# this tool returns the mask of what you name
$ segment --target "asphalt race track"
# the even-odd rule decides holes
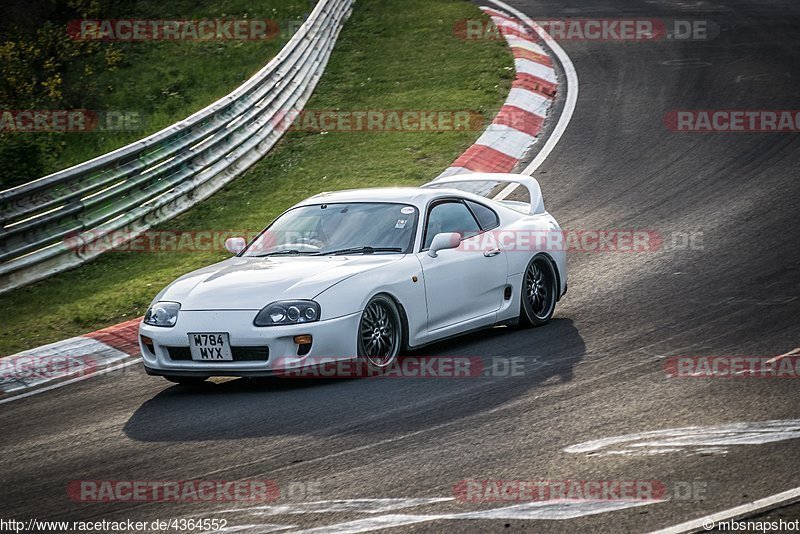
[[[800,346],[800,247],[798,222],[800,139],[797,133],[693,133],[668,131],[663,120],[669,111],[699,109],[798,109],[800,3],[793,0],[649,0],[519,0],[508,2],[534,19],[575,17],[707,20],[719,25],[719,35],[709,40],[661,40],[649,42],[561,41],[581,80],[577,107],[565,135],[534,176],[540,180],[547,207],[567,230],[642,229],[660,234],[664,246],[648,253],[576,252],[569,256],[570,288],[550,325],[532,330],[492,329],[427,347],[411,355],[478,356],[489,366],[494,358],[522,358],[522,375],[454,379],[232,380],[188,390],[145,375],[136,367],[116,376],[103,376],[1,406],[0,507],[6,517],[60,520],[222,518],[248,532],[265,532],[278,526],[322,527],[392,514],[393,532],[487,530],[641,532],[663,528],[800,486],[800,404],[797,380],[760,378],[668,378],[664,363],[672,356],[778,356]],[[396,502],[397,509],[378,514],[382,501],[356,501],[333,510],[301,514],[303,503],[326,500],[452,498],[454,485],[463,480],[656,480],[670,490],[689,485],[697,491],[652,503],[564,519],[505,514],[469,517],[458,514],[511,506],[519,503]],[[74,503],[66,494],[70,480],[269,480],[306,489],[295,508],[257,510],[247,503]],[[627,447],[612,444],[592,451],[565,448],[601,438],[693,426],[708,427],[778,420],[791,427],[772,442]],[[415,522],[409,514],[437,516]]]

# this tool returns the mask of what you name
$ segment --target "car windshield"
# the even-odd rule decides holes
[[[303,206],[289,210],[273,222],[241,255],[248,257],[306,255],[409,253],[412,249],[419,210],[410,205],[393,203],[331,203]]]

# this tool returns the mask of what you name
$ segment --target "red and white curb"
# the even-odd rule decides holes
[[[490,17],[506,40],[514,56],[516,76],[506,101],[491,124],[471,147],[460,156],[439,178],[474,172],[510,172],[518,165],[537,140],[558,89],[558,80],[550,53],[542,45],[544,36],[518,17],[494,8],[480,7]]]
[[[141,317],[100,330],[28,350],[0,359],[0,404],[30,396],[133,364],[139,362],[138,330]]]

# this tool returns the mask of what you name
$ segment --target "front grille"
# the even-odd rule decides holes
[[[269,348],[266,346],[231,346],[233,361],[267,361],[269,358]],[[165,347],[171,360],[176,361],[192,361],[190,347]],[[214,363],[214,361],[208,361],[208,363]]]
[[[165,347],[171,360],[178,361],[187,360],[191,360],[191,355],[189,347]]]
[[[232,347],[232,355],[235,361],[265,361],[269,359],[269,348],[265,346],[245,346],[241,347]]]

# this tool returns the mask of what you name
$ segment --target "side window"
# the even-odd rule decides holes
[[[465,200],[466,204],[475,216],[483,230],[489,230],[499,226],[499,219],[496,213],[491,209],[481,204],[469,200]]]
[[[425,239],[423,249],[428,249],[435,235],[439,233],[458,232],[464,239],[480,233],[480,227],[470,211],[464,204],[458,201],[447,201],[435,205],[429,212],[425,232]]]

